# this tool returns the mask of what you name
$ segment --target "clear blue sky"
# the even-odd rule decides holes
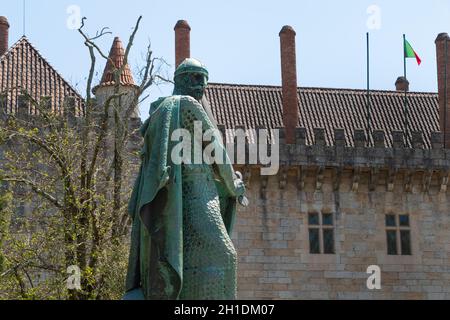
[[[402,34],[406,33],[408,40],[424,61],[419,68],[413,59],[408,61],[408,75],[412,91],[437,91],[435,46],[434,41],[439,32],[450,32],[450,0],[340,0],[276,0],[234,0],[222,1],[200,0],[185,1],[177,0],[156,1],[140,0],[115,1],[107,0],[27,0],[26,33],[29,39],[63,76],[82,91],[84,81],[89,65],[89,57],[78,32],[67,27],[68,14],[67,9],[71,4],[81,8],[81,15],[88,17],[87,28],[93,34],[104,26],[110,27],[113,34],[99,43],[107,52],[115,35],[127,40],[137,17],[143,15],[143,22],[130,61],[134,70],[142,64],[142,56],[150,39],[156,56],[163,57],[173,65],[166,71],[172,74],[174,61],[174,25],[178,19],[187,19],[192,27],[191,40],[191,55],[201,60],[209,67],[212,82],[279,85],[281,81],[278,33],[283,25],[292,25],[297,32],[297,61],[299,86],[355,88],[366,88],[365,33],[371,31],[372,89],[393,89],[396,78],[403,74],[402,43]],[[3,0],[0,15],[6,15],[11,23],[10,44],[14,43],[22,34],[22,0]],[[380,29],[368,30],[367,21],[373,15],[366,12],[370,5],[376,5],[381,10]],[[170,93],[170,85],[151,90],[151,99]],[[142,116],[146,117],[150,100],[141,105]],[[97,67],[100,74],[104,66],[103,62]]]

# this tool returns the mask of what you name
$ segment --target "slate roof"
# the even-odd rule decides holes
[[[307,137],[306,143],[310,145],[314,143],[314,128],[325,128],[326,145],[333,145],[335,128],[341,128],[345,130],[346,141],[348,146],[354,146],[354,129],[366,129],[367,123],[366,90],[314,88],[298,88],[299,102],[299,122],[298,126],[306,128]],[[206,96],[218,123],[232,129],[241,124],[248,129],[259,127],[274,128],[283,127],[282,108],[282,88],[277,86],[244,85],[211,83],[207,89]],[[392,130],[403,131],[404,115],[404,93],[395,91],[371,91],[372,128],[385,131],[386,147],[392,147]],[[424,148],[431,148],[430,133],[439,131],[439,106],[437,93],[408,92],[409,108],[409,132],[416,131],[423,131]],[[369,140],[373,143],[371,135]]]
[[[7,99],[2,99],[2,103],[1,107],[6,108],[7,113],[16,112],[20,95],[22,90],[26,90],[35,100],[39,101],[43,97],[51,97],[51,104],[54,111],[62,113],[65,97],[75,97],[76,109],[80,113],[83,109],[83,99],[73,87],[58,73],[29,41],[25,36],[24,36],[9,49],[5,54],[0,57],[0,93]],[[30,110],[32,115],[35,110]]]

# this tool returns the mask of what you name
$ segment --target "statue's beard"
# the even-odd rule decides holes
[[[175,88],[174,92],[175,94],[191,96],[193,98],[199,101],[203,98],[205,90],[205,87],[201,85],[195,86],[182,86],[176,85]]]
[[[186,90],[188,95],[199,101],[203,98],[205,89],[205,87],[201,86],[196,86],[194,87],[190,87]]]
[[[192,90],[192,91],[190,95],[191,96],[195,99],[199,101],[203,98],[204,94],[204,90],[202,89],[200,90]]]

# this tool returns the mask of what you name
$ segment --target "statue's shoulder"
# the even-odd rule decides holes
[[[175,96],[170,96],[168,97],[161,97],[157,100],[151,103],[149,113],[149,118],[145,121],[140,130],[141,135],[145,137],[146,133],[152,128],[160,126],[164,121],[168,114],[172,113],[175,105],[176,107],[179,101],[179,97]]]
[[[157,110],[162,109],[170,109],[177,105],[178,102],[180,101],[179,96],[168,96],[170,97],[160,98],[159,103]]]
[[[173,112],[175,107],[179,107],[183,111],[190,110],[195,113],[203,113],[203,108],[200,102],[190,96],[180,95],[171,95],[173,96],[159,98],[158,100],[151,104],[150,115],[149,119],[151,123],[159,122],[167,113]]]
[[[152,104],[152,108],[155,112],[156,111],[170,110],[171,109],[179,103],[180,108],[184,108],[182,107],[189,108],[189,107],[196,108],[202,108],[202,106],[199,101],[198,101],[190,96],[184,95],[174,95],[167,97],[161,98],[157,101],[156,101],[154,107]]]
[[[151,104],[149,113],[150,115],[150,119],[154,119],[155,118],[173,110],[174,106],[177,106],[179,99],[179,97],[175,96],[170,96],[168,97],[162,97],[157,100]]]
[[[160,97],[155,101],[150,104],[150,109],[149,111],[150,117],[158,112],[159,109],[160,111],[161,106],[164,106],[165,102],[165,100],[168,98],[166,97]]]
[[[186,105],[201,106],[201,105],[197,100],[190,96],[184,95],[180,96],[179,95],[180,103],[181,104]]]
[[[190,96],[179,96],[180,102],[180,109],[183,111],[189,110],[195,113],[202,113],[203,109],[203,107],[201,103],[197,100]]]

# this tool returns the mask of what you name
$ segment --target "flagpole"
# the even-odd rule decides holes
[[[404,127],[405,133],[404,131],[405,138],[405,142],[406,146],[409,146],[408,139],[409,141],[408,134],[408,110],[407,91],[407,87],[405,84],[404,95]],[[404,76],[406,82],[407,80],[407,75],[406,56],[406,38],[405,34],[403,34],[403,38],[404,56]]]
[[[370,49],[369,32],[366,33],[367,51],[367,146],[370,146],[371,120],[370,99]]]

